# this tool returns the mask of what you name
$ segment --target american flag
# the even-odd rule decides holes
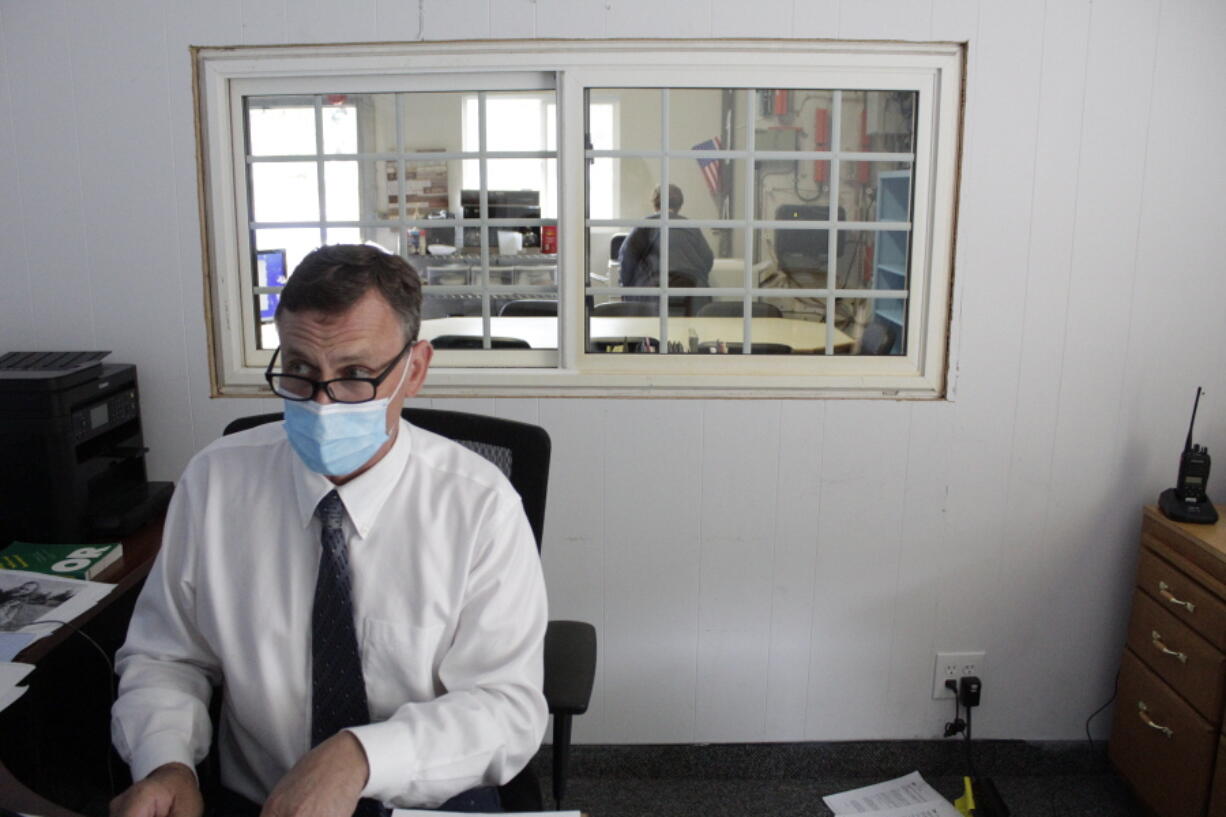
[[[723,160],[716,158],[698,158],[697,161],[711,195],[718,199],[721,192],[721,179]],[[691,150],[719,150],[722,146],[718,136],[693,146]]]

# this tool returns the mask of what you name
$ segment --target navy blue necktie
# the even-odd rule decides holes
[[[370,723],[370,717],[357,641],[347,547],[342,525],[345,510],[337,491],[333,490],[315,508],[322,526],[322,550],[312,616],[312,716],[311,745],[315,746],[345,728]],[[388,812],[374,799],[362,798],[354,813],[355,817],[378,817]]]

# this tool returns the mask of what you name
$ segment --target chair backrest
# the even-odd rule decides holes
[[[775,250],[779,267],[784,271],[793,270],[807,271],[827,268],[828,242],[828,231],[817,229],[789,229],[781,228],[775,230]],[[828,205],[784,204],[777,207],[775,213],[775,221],[827,221],[831,218]],[[839,257],[843,257],[849,242],[839,241]],[[844,209],[841,205],[838,209],[838,221],[847,220]]]
[[[610,240],[610,261],[618,261],[620,257],[620,250],[629,233],[614,233]]]
[[[590,351],[601,353],[628,353],[651,352],[659,349],[659,342],[656,338],[645,336],[623,336],[617,337],[591,338],[589,345]]]
[[[704,306],[698,312],[698,317],[744,317],[744,306],[743,301],[739,300],[715,301]],[[756,300],[751,302],[751,316],[756,317],[770,317],[783,318],[782,310],[773,304]]]
[[[791,354],[793,349],[790,345],[770,342],[755,342],[750,344],[750,354],[769,354],[774,355]],[[718,349],[718,342],[705,341],[698,344],[698,353],[709,354]],[[742,342],[728,342],[724,344],[728,354],[742,354],[743,346]]]
[[[656,303],[632,301],[613,301],[594,305],[590,313],[594,317],[657,316],[659,311]]]
[[[510,301],[503,305],[499,313],[500,316],[558,316],[558,301],[541,299],[520,299]]]
[[[894,327],[875,321],[866,326],[863,335],[861,336],[859,354],[864,355],[888,355],[893,347],[896,339],[896,332]]]
[[[551,450],[549,434],[542,427],[517,421],[463,412],[421,408],[404,408],[401,415],[413,425],[444,436],[483,456],[501,469],[520,496],[539,551],[542,543]],[[226,435],[267,423],[282,421],[282,413],[268,413],[239,418],[229,423],[223,431]]]
[[[436,349],[479,349],[484,348],[482,335],[464,335],[448,334],[437,336],[431,339],[431,345]],[[501,337],[490,337],[490,348],[499,348],[508,349],[515,348],[526,349],[531,348],[529,342],[521,338]]]

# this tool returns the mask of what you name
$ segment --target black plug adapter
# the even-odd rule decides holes
[[[959,684],[958,697],[963,706],[967,708],[975,707],[980,704],[981,692],[981,680],[976,676],[964,676],[959,679]]]

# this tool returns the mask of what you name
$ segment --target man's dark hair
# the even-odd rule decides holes
[[[367,245],[327,245],[310,252],[294,270],[281,293],[275,316],[279,319],[284,312],[316,311],[333,315],[345,312],[373,288],[380,294],[402,321],[406,341],[415,340],[419,332],[422,296],[420,279],[414,269],[401,257]]]
[[[679,212],[684,202],[684,197],[681,189],[676,184],[670,184],[668,196],[668,209],[672,212]],[[661,192],[658,185],[653,192],[652,197],[652,202],[654,209],[659,210],[661,203]]]

